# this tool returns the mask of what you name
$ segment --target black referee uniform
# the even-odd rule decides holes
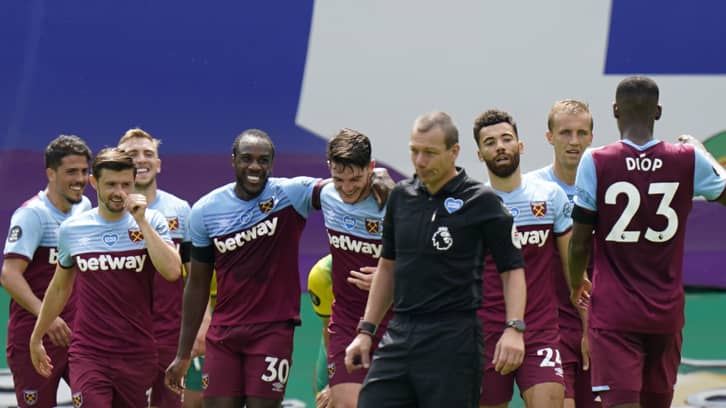
[[[400,182],[393,190],[388,201],[383,230],[383,258],[395,261],[394,278],[393,317],[373,358],[359,398],[359,407],[369,408],[398,407],[477,407],[479,401],[483,348],[481,324],[475,313],[481,304],[482,273],[485,254],[491,252],[500,273],[524,266],[519,249],[512,243],[513,221],[511,215],[494,192],[466,175],[464,169],[458,169],[458,174],[433,195],[415,178]]]

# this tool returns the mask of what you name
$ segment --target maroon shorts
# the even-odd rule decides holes
[[[559,383],[564,385],[563,375],[559,349],[559,337],[558,330],[544,330],[525,332],[525,355],[522,365],[514,372],[507,375],[502,375],[495,371],[495,367],[492,362],[496,345],[503,332],[489,332],[485,334],[485,367],[482,378],[480,405],[499,405],[511,400],[513,392],[513,387],[515,379],[521,392],[525,391],[535,385],[545,383]]]
[[[666,334],[648,334],[589,328],[589,340],[591,352],[592,380],[593,391],[599,393],[605,407],[617,404],[638,402],[642,393],[668,394],[673,392],[681,355],[682,333]],[[617,395],[617,401],[612,399]]]
[[[203,397],[253,397],[277,400],[283,399],[292,362],[294,323],[290,321],[254,324],[245,324],[237,326],[211,326],[207,334],[206,351],[202,377]]]
[[[156,372],[156,355],[144,358],[132,357],[103,357],[70,355],[69,360],[72,396],[74,407],[114,407],[143,408],[148,406],[146,392],[149,388]]]
[[[574,399],[577,407],[592,408],[600,407],[600,403],[595,401],[597,396],[592,392],[591,381],[591,370],[585,371],[582,368],[582,356],[581,352],[582,330],[564,327],[560,328],[560,352],[564,374],[565,386],[565,398]]]
[[[338,384],[347,383],[355,383],[362,384],[365,377],[368,371],[367,369],[361,369],[348,373],[345,367],[344,361],[346,348],[352,342],[356,335],[357,322],[346,324],[339,324],[331,320],[328,330],[329,336],[328,351],[327,355],[329,384],[331,387]],[[378,345],[386,329],[386,325],[380,325],[377,330],[377,334],[373,340],[370,355],[372,356]]]
[[[28,407],[39,408],[51,408],[57,405],[56,397],[58,385],[61,378],[65,379],[69,384],[68,353],[67,348],[53,346],[46,340],[44,346],[53,366],[50,378],[46,378],[37,373],[32,364],[29,351],[25,350],[21,351],[16,347],[7,353],[7,362],[12,374],[18,406],[22,408]]]
[[[173,392],[166,387],[164,382],[166,369],[174,359],[176,355],[177,347],[163,346],[157,346],[158,355],[157,374],[152,386],[151,393],[151,406],[161,408],[182,408],[182,403],[181,396]]]

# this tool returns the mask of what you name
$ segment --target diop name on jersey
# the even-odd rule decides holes
[[[243,246],[248,242],[252,241],[260,237],[267,236],[274,236],[278,222],[278,217],[275,217],[270,220],[265,220],[246,230],[236,233],[233,237],[229,237],[225,239],[214,238],[213,242],[218,251],[222,253],[235,250]]]
[[[376,244],[357,240],[346,235],[332,235],[328,234],[330,245],[338,249],[371,255],[375,258],[379,258],[382,251],[382,244]]]
[[[550,230],[533,230],[529,231],[515,231],[515,238],[520,245],[521,246],[528,245],[526,244],[536,245],[540,247],[544,246],[546,242],[549,235]]]
[[[76,256],[76,264],[81,272],[89,271],[96,271],[100,270],[104,271],[109,270],[133,270],[140,273],[143,269],[147,255],[123,256],[113,256],[109,254],[106,254],[84,259],[80,256]]]

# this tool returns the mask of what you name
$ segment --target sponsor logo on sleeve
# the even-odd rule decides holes
[[[22,237],[23,232],[21,227],[16,225],[10,228],[8,236],[7,241],[11,243],[16,242]]]
[[[327,365],[328,372],[328,376],[329,378],[333,378],[335,374],[336,370],[336,366],[335,362],[332,362]]]
[[[205,390],[208,388],[209,384],[209,374],[207,373],[203,373],[201,379],[201,385],[203,390]]]

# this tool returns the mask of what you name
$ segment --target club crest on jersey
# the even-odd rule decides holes
[[[32,406],[36,404],[38,401],[38,391],[36,390],[24,390],[23,393],[23,397],[25,402],[28,406]]]
[[[532,213],[535,217],[540,218],[545,216],[547,212],[547,205],[545,201],[532,201],[534,202],[530,202],[530,208]]]
[[[178,217],[168,217],[167,219],[168,229],[171,231],[177,231],[179,228],[179,221]]]
[[[139,242],[143,240],[143,235],[141,231],[139,230],[133,229],[129,229],[128,231],[128,235],[131,241],[134,242]]]
[[[272,197],[266,200],[262,201],[261,200],[258,204],[260,211],[265,214],[271,211],[274,207],[274,197]]]
[[[119,238],[117,234],[115,233],[107,233],[102,236],[102,240],[105,245],[109,247],[111,247],[117,242]]]
[[[83,397],[81,392],[77,392],[77,393],[72,394],[72,401],[74,408],[81,408],[83,405]]]
[[[444,202],[444,206],[448,213],[451,214],[459,210],[463,205],[463,200],[459,199],[455,199],[451,197],[447,197]]]
[[[356,222],[355,218],[346,215],[343,219],[343,224],[346,229],[351,230],[355,227],[356,223]]]
[[[440,226],[437,230],[432,236],[432,240],[434,248],[440,251],[445,251],[449,249],[453,246],[453,238],[447,226]]]
[[[336,367],[335,362],[332,362],[327,365],[328,371],[328,376],[329,378],[333,378],[335,374],[336,370]]]
[[[12,243],[18,241],[22,236],[22,229],[21,227],[16,225],[11,228],[8,235],[7,241]]]
[[[380,229],[380,220],[378,219],[366,218],[365,221],[366,229],[368,233],[375,234],[379,233]]]

